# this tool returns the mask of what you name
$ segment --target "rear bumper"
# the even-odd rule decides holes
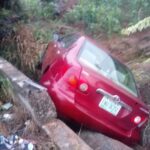
[[[138,128],[133,130],[127,131],[122,130],[107,124],[101,120],[92,115],[92,111],[91,113],[87,112],[84,108],[78,105],[75,101],[74,95],[70,96],[67,96],[66,91],[64,91],[57,86],[57,83],[53,83],[51,87],[47,87],[48,89],[48,91],[52,98],[56,107],[58,114],[69,119],[75,120],[76,122],[81,123],[82,123],[93,130],[104,133],[105,134],[109,136],[117,139],[129,145],[132,145],[139,142],[140,140],[140,129]]]

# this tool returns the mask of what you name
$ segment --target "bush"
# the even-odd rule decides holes
[[[24,72],[30,77],[33,79],[34,78],[36,79],[37,76],[35,76],[36,70],[36,65],[38,62],[38,53],[41,48],[40,44],[34,39],[32,27],[31,29],[30,26],[19,24],[21,25],[16,26],[17,29],[12,36],[8,36],[3,38],[0,42],[0,55],[4,58],[9,61],[19,69]]]
[[[34,33],[35,40],[38,41],[45,43],[48,43],[51,39],[52,41],[53,36],[53,32],[55,31],[49,29],[41,28],[35,28]]]
[[[4,9],[0,9],[0,19],[4,19],[8,16],[10,16],[12,12],[8,10],[3,8]]]
[[[12,93],[11,95],[10,89],[12,88],[10,83],[8,79],[3,77],[4,76],[0,74],[0,97],[1,103],[3,101],[10,100],[12,97]]]
[[[109,5],[106,4],[108,3],[103,3],[92,1],[91,2],[87,0],[81,0],[80,3],[67,13],[66,14],[64,17],[64,19],[66,22],[74,24],[75,23],[78,21],[83,21],[88,30],[90,29],[91,32],[97,32],[97,30],[100,31],[98,30],[104,31],[108,33],[114,32],[118,32],[120,29],[120,25],[119,18],[120,10],[121,9],[112,7]]]
[[[20,0],[20,5],[22,9],[22,11],[30,18],[34,18],[32,17],[39,18],[52,18],[53,12],[54,11],[53,8],[52,4],[47,2],[43,2],[39,0]]]
[[[134,23],[143,18],[143,16],[147,16],[150,15],[149,13],[150,3],[148,0],[136,0],[132,1],[128,0],[127,1],[121,0],[115,0],[111,1],[105,0],[95,0],[91,1],[87,0],[80,0],[80,2],[73,9],[66,13],[64,17],[64,21],[71,24],[76,24],[76,22],[83,22],[85,26],[86,26],[88,31],[96,33],[100,31],[103,31],[109,34],[113,32],[117,32],[118,33],[122,27],[128,25],[132,23]]]

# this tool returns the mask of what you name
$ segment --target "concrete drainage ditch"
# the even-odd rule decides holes
[[[118,141],[105,136],[99,133],[94,133],[89,131],[80,133],[80,137],[74,132],[64,123],[61,120],[57,119],[57,115],[55,107],[45,88],[38,84],[34,82],[26,76],[11,64],[9,62],[2,58],[0,58],[0,74],[2,75],[9,80],[12,86],[12,92],[14,97],[15,103],[17,103],[28,112],[34,121],[36,125],[44,131],[47,135],[55,144],[59,150],[93,150],[91,149],[98,150],[132,150],[132,148],[130,148],[122,143]]]

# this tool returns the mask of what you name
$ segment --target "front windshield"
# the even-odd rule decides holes
[[[83,46],[79,55],[79,62],[86,65],[87,66],[101,74],[110,79],[117,84],[122,87],[129,92],[135,96],[138,96],[137,91],[135,84],[135,82],[132,74],[128,68],[124,65],[120,63],[120,62],[113,58],[108,54],[107,53],[91,43],[92,42],[86,41],[85,42]]]

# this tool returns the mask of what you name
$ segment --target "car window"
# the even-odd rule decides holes
[[[79,35],[75,34],[69,34],[71,35],[67,35],[59,39],[59,43],[60,42],[62,47],[65,48],[69,48],[79,37]]]
[[[108,78],[131,93],[136,96],[138,96],[136,87],[135,82],[133,76],[131,72],[126,66],[122,64],[117,60],[113,58],[108,54],[104,51],[93,44],[89,41],[86,41],[81,49],[80,53],[79,54],[79,61],[83,64],[84,64],[94,70]]]

